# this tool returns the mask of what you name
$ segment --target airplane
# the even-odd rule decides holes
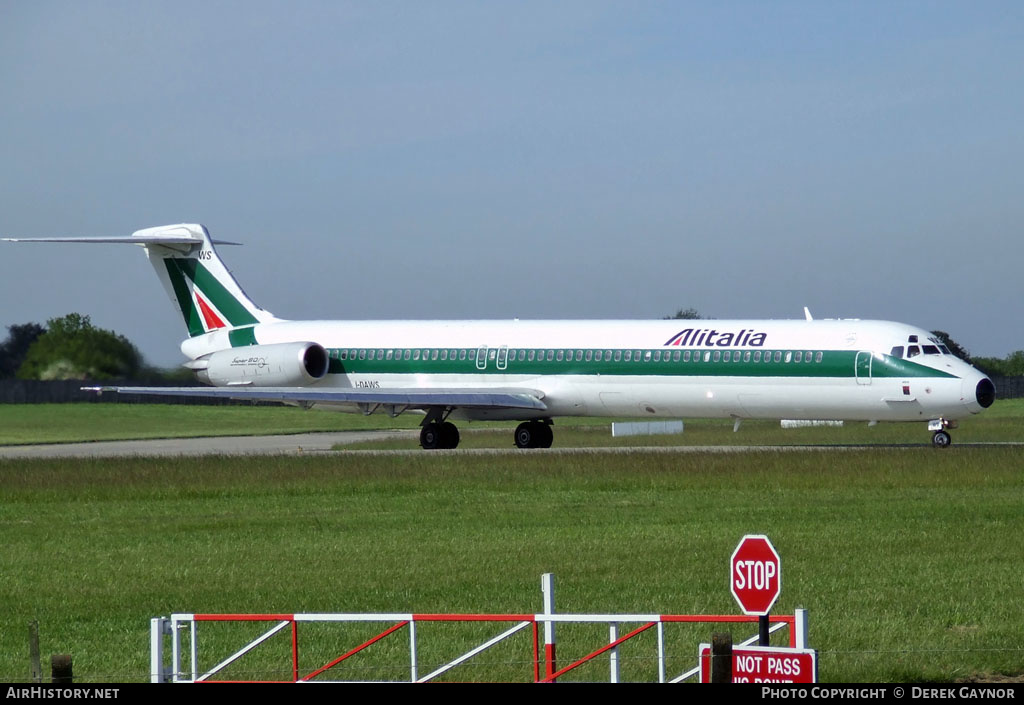
[[[223,263],[214,246],[239,244],[213,240],[203,224],[178,224],[138,230],[132,236],[97,238],[3,238],[7,241],[125,243],[141,245],[165,289],[183,317],[189,336],[180,346],[188,368],[209,387],[95,387],[89,389],[121,393],[276,401],[297,406],[397,416],[408,411],[422,413],[420,444],[424,449],[456,449],[461,436],[453,420],[515,420],[514,444],[520,448],[549,448],[553,441],[552,421],[559,417],[723,418],[764,419],[927,422],[934,446],[947,447],[959,419],[981,412],[995,401],[995,386],[984,374],[958,358],[928,331],[901,323],[852,319],[815,321],[805,309],[805,320],[511,321],[300,321],[280,319],[252,302]]]

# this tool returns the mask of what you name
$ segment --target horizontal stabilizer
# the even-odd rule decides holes
[[[16,242],[37,242],[70,243],[157,245],[193,245],[202,243],[202,238],[185,236],[152,234],[143,236],[102,237],[64,237],[34,238],[8,237],[0,238],[1,241]],[[219,240],[210,240],[217,245],[240,245],[241,243]]]

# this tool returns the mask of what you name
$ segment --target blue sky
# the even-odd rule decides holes
[[[0,233],[25,236],[118,235],[165,223],[202,222],[218,237],[247,244],[221,252],[252,298],[282,318],[657,318],[689,306],[718,318],[794,318],[806,304],[817,317],[883,318],[946,330],[975,354],[1001,356],[1023,347],[1021,165],[1024,158],[1024,8],[1018,3],[359,2],[0,2]],[[137,247],[6,245],[0,255],[0,326],[80,312],[135,341],[152,363],[175,365],[184,329]]]

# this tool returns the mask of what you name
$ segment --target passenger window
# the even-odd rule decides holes
[[[725,351],[722,357],[723,361],[727,362],[731,361],[731,351]]]
[[[601,350],[597,350],[594,354],[595,355],[594,359],[598,362],[601,362],[603,357],[602,352]]]
[[[587,350],[585,356],[585,360],[588,362],[592,361],[593,357],[593,351],[591,350]]]
[[[714,362],[719,362],[721,359],[721,351],[716,350],[715,352],[714,350]]]
[[[465,349],[460,349],[459,352],[459,360],[462,361],[466,360],[467,356],[467,350]]]
[[[761,358],[761,351],[754,351],[753,360],[755,363],[760,362]]]
[[[812,352],[810,351],[806,351],[805,354],[805,363],[811,363],[812,361]]]
[[[788,363],[792,362],[792,351],[786,351],[785,355],[784,362],[788,364]]]
[[[497,354],[497,350],[493,348],[489,350],[488,356],[488,360],[493,361],[496,359]]]
[[[420,358],[420,354],[421,350],[417,349],[413,351],[413,360],[419,360]]]
[[[556,360],[560,362],[561,361],[563,361],[564,357],[564,351],[562,350],[558,350],[556,356]]]
[[[681,358],[681,351],[677,351],[679,350],[673,352],[672,358],[674,362],[679,362]],[[689,353],[687,353],[687,355],[686,360],[689,361]]]
[[[746,364],[746,362],[750,362],[751,360],[752,353],[749,351],[745,351],[743,355],[743,360]]]
[[[781,351],[775,351],[774,354],[774,362],[778,363],[779,362],[781,361],[782,355]]]
[[[441,360],[443,361],[447,360],[448,356],[448,349],[443,349],[445,350],[441,350],[440,357]]]
[[[820,350],[815,354],[815,358],[814,358],[816,363],[821,363],[823,358],[823,354]]]
[[[575,360],[580,362],[583,358],[583,351],[581,350],[577,350],[575,356]]]
[[[644,362],[651,362],[652,358],[652,352],[648,350],[644,352],[644,356],[643,358]]]
[[[555,356],[554,350],[548,349],[550,350],[547,350],[546,358],[549,362],[554,360],[554,356]]]
[[[624,353],[624,361],[629,363],[632,359],[632,351],[627,349]]]
[[[616,362],[621,361],[622,357],[622,351],[617,349],[614,353],[614,361]]]
[[[705,351],[703,355],[703,361],[708,363],[711,359],[711,352],[709,351]]]
[[[364,349],[360,349],[358,355],[358,359],[361,360],[365,360],[366,356],[366,350]]]
[[[655,353],[653,358],[656,362],[661,360],[661,352],[662,351],[658,350],[653,352]]]
[[[688,350],[683,353],[683,361],[686,362],[690,362],[691,358],[691,351]],[[679,355],[679,354],[678,350],[675,354],[675,355]]]
[[[799,364],[802,360],[802,351],[796,351],[794,354],[794,362]]]
[[[473,362],[476,358],[477,353],[476,349],[469,349],[468,352],[468,359]],[[461,356],[460,354],[460,358],[461,360]]]

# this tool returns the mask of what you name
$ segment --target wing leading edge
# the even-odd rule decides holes
[[[520,409],[542,411],[547,409],[540,392],[528,389],[411,389],[354,389],[336,388],[314,389],[299,387],[135,387],[100,386],[96,387],[83,387],[83,391],[106,392],[135,395],[182,396],[200,398],[223,398],[240,400],[290,402],[294,403],[347,404],[399,407],[406,409],[427,409],[439,407],[485,409]]]

